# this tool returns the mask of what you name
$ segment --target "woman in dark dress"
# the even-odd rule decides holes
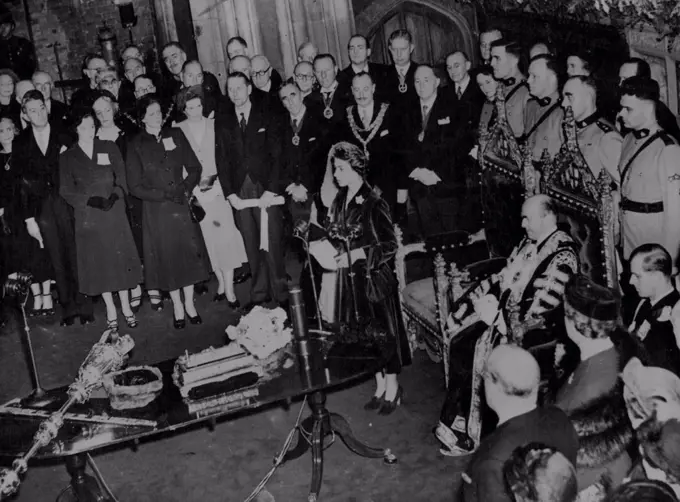
[[[94,97],[93,109],[99,122],[99,127],[97,131],[97,139],[112,141],[118,146],[123,159],[126,158],[128,140],[139,131],[130,119],[121,117],[116,100],[109,91],[99,91]],[[129,193],[126,196],[126,210],[129,223],[137,249],[139,257],[143,259],[142,222],[142,201]],[[141,304],[142,298],[142,287],[139,285],[130,292],[130,304],[133,311],[137,312]],[[148,291],[150,297],[160,298],[159,291]]]
[[[17,126],[12,117],[0,115],[0,247],[2,251],[2,281],[10,274],[18,272],[30,273],[34,280],[31,289],[33,296],[33,305],[30,315],[54,315],[53,299],[50,291],[52,272],[48,255],[41,242],[29,235],[24,220],[30,216],[26,211],[26,195],[21,177],[20,166],[14,165],[12,146],[17,130]]]
[[[201,324],[202,320],[196,311],[194,303],[194,284],[208,279],[210,271],[209,259],[199,224],[192,220],[187,198],[199,182],[201,175],[201,165],[182,131],[177,128],[162,129],[163,119],[160,98],[150,93],[139,100],[138,107],[139,120],[145,128],[129,142],[127,156],[128,183],[131,193],[143,201],[143,233],[145,283],[147,288],[169,291],[174,306],[174,325],[177,330],[185,327],[185,312],[192,324]],[[182,175],[185,169],[187,174],[186,178]],[[184,303],[181,296],[184,292]]]
[[[74,209],[79,291],[88,296],[101,295],[106,306],[108,327],[113,330],[118,328],[117,314],[112,292],[117,291],[120,299],[121,309],[128,327],[133,328],[139,324],[130,306],[128,290],[136,287],[141,280],[141,266],[125,211],[125,194],[127,190],[124,161],[116,145],[109,141],[103,141],[96,138],[96,119],[91,109],[83,109],[76,113],[73,119],[73,126],[76,130],[78,142],[60,156],[60,194]]]
[[[11,69],[4,68],[0,70],[0,116],[9,116],[18,128],[20,124],[21,107],[15,97],[15,86],[19,79],[17,75]]]
[[[367,160],[361,149],[349,143],[343,142],[335,145],[328,156],[339,190],[325,218],[318,222],[328,231],[328,239],[338,253],[336,257],[337,269],[334,282],[334,303],[332,321],[339,328],[350,326],[365,328],[376,330],[386,338],[383,355],[386,362],[382,371],[376,374],[377,389],[374,396],[364,408],[375,409],[382,415],[391,414],[401,402],[404,390],[398,383],[398,376],[403,365],[410,364],[411,356],[398,298],[397,281],[394,272],[394,257],[398,249],[388,205],[365,181]],[[353,234],[350,244],[350,257],[342,238],[349,233]],[[321,299],[322,309],[329,310]],[[320,214],[314,207],[313,214]],[[322,292],[321,297],[329,297]]]

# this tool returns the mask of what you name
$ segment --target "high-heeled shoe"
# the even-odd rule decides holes
[[[132,329],[137,327],[138,325],[138,321],[135,315],[133,314],[129,316],[124,316],[127,326]]]
[[[212,301],[218,303],[216,302],[220,302],[226,300],[227,298],[225,293],[216,293],[213,298]]]
[[[113,331],[118,331],[118,327],[119,327],[117,319],[115,319],[111,320],[107,319],[107,328]]]
[[[80,322],[83,326],[94,323],[95,322],[95,318],[93,314],[87,315],[82,315],[81,313],[80,318]]]
[[[55,313],[54,305],[50,308],[45,308],[46,301],[45,300],[48,296],[51,302],[53,300],[50,292],[49,294],[44,294],[42,295],[43,299],[42,304],[41,315],[46,316],[53,316]]]
[[[149,297],[151,308],[156,311],[159,312],[163,310],[163,299],[161,295],[159,294],[149,294]]]
[[[227,303],[230,309],[237,311],[241,308],[241,305],[238,299],[237,299],[232,302],[232,301],[227,300]]]
[[[403,387],[399,386],[396,394],[393,400],[389,401],[387,399],[383,399],[383,401],[378,411],[378,415],[388,415],[394,412],[399,405],[400,405],[404,395]]]
[[[43,303],[41,294],[37,294],[39,295],[34,295],[34,303],[30,310],[28,311],[28,315],[29,317],[33,317],[42,315],[42,307]]]
[[[173,325],[175,329],[184,329],[186,326],[186,319],[184,318],[180,319],[174,318],[174,320]]]
[[[133,313],[138,313],[141,307],[142,301],[142,296],[141,291],[139,295],[132,295],[130,299],[130,307]]]
[[[376,410],[382,407],[382,403],[383,405],[385,393],[383,392],[382,396],[378,396],[374,395],[371,399],[371,400],[364,404],[363,408],[365,409],[363,410]]]
[[[202,319],[198,313],[197,315],[192,317],[187,314],[187,316],[189,320],[192,325],[199,325],[203,323]]]

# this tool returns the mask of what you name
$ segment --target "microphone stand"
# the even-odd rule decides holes
[[[317,321],[317,329],[311,331],[321,335],[331,335],[332,333],[323,329],[322,319],[319,304],[319,297],[315,282],[315,280],[308,240],[310,223],[307,221],[299,220],[295,226],[292,235],[302,241],[307,259],[307,266],[310,278],[315,303],[314,303]]]
[[[5,298],[14,298],[18,300],[18,304],[21,314],[22,327],[25,334],[25,340],[28,351],[29,359],[29,368],[34,388],[30,395],[22,400],[22,404],[33,405],[42,404],[46,398],[46,392],[41,386],[29,328],[25,308],[31,283],[33,282],[33,278],[31,274],[25,273],[18,273],[13,277],[9,277],[6,281],[3,287],[3,294]]]

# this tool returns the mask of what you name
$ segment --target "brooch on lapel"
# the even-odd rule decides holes
[[[357,196],[356,198],[355,196],[355,201],[359,204],[363,204],[365,200],[363,197],[364,196]]]
[[[662,311],[658,319],[656,320],[659,322],[667,322],[671,320],[671,316],[672,310],[670,306],[666,306]]]

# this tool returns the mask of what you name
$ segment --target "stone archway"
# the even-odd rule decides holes
[[[443,19],[456,31],[457,45],[462,44],[462,47],[455,48],[465,50],[474,61],[477,57],[477,16],[473,5],[449,0],[374,0],[365,3],[365,7],[355,14],[355,22],[357,33],[365,34],[369,39],[375,36],[376,32],[387,21],[400,11],[405,10],[411,10],[428,13],[434,18]],[[433,64],[438,61],[428,61]]]

